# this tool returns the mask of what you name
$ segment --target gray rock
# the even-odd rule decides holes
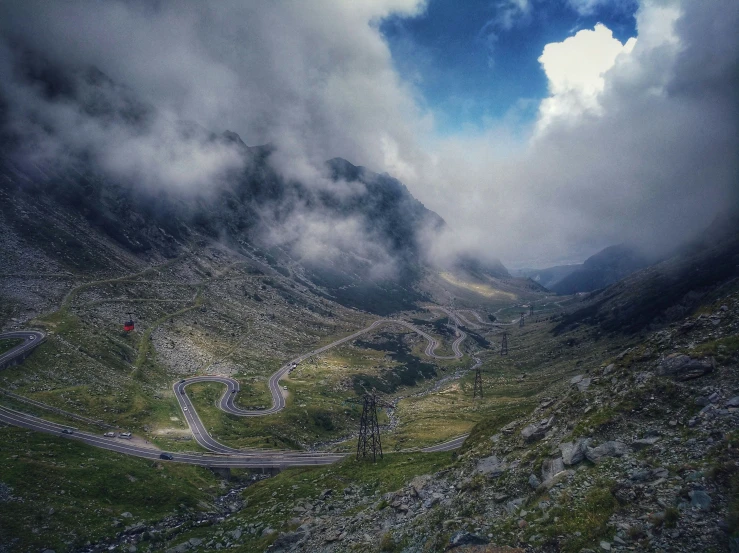
[[[648,481],[652,479],[653,475],[652,471],[648,469],[638,470],[633,472],[630,477],[631,480],[637,482],[644,482]]]
[[[670,475],[668,469],[661,467],[658,468],[654,469],[653,468],[652,473],[655,478],[666,478]]]
[[[574,377],[570,380],[570,384],[572,385],[576,385],[582,381],[585,377],[586,376],[582,374]]]
[[[533,474],[531,474],[528,481],[530,486],[534,489],[537,489],[541,483],[539,479]]]
[[[612,373],[615,369],[615,365],[612,363],[611,362],[603,371],[603,375],[606,376]]]
[[[698,378],[714,370],[714,361],[707,359],[695,359],[683,354],[671,354],[661,361],[657,370],[657,375],[662,376],[669,377],[679,381],[685,381]]]
[[[489,543],[489,540],[481,536],[467,532],[462,531],[458,531],[451,536],[447,549],[455,548],[464,545],[485,545]]]
[[[505,509],[508,513],[512,515],[516,513],[520,507],[525,501],[525,498],[517,498],[506,503]]]
[[[564,464],[562,458],[551,458],[543,461],[542,466],[542,479],[544,483],[550,480],[559,473],[564,471]]]
[[[279,551],[288,549],[292,546],[296,544],[306,537],[306,534],[303,532],[291,532],[280,534],[274,542],[270,551]]]
[[[586,458],[594,463],[598,463],[605,457],[619,457],[624,455],[629,452],[629,448],[621,442],[615,441],[608,441],[594,448],[588,447],[586,451]]]
[[[637,450],[640,450],[652,446],[661,439],[658,437],[649,437],[647,438],[639,439],[632,442],[632,446]]]
[[[538,425],[527,425],[521,432],[522,436],[527,443],[535,441],[540,439],[544,437],[545,432],[540,429]]]
[[[552,426],[554,420],[554,416],[536,423],[526,426],[521,432],[522,437],[524,438],[525,442],[530,443],[542,439],[545,435],[547,430]]]
[[[735,407],[733,408],[739,407],[739,396],[735,396],[727,401],[725,405],[726,408]]]
[[[200,545],[201,544],[203,540],[199,538],[191,538],[189,541],[190,545],[195,547]]]
[[[601,541],[600,544],[600,548],[605,551],[611,551],[612,546],[610,545],[612,544],[606,541]]]
[[[712,501],[711,497],[705,491],[701,490],[696,490],[689,493],[691,500],[691,506],[699,510],[705,511],[710,510]]]
[[[235,540],[241,539],[240,538],[242,534],[241,530],[239,528],[227,533]]]
[[[495,455],[479,460],[476,471],[491,478],[496,478],[503,474],[507,467],[506,462]]]
[[[559,448],[562,454],[563,463],[568,466],[574,465],[579,463],[585,459],[585,453],[589,443],[589,439],[580,438],[574,442],[567,442],[560,444]]]
[[[583,392],[587,390],[591,384],[592,380],[591,378],[584,378],[576,384],[578,391]]]
[[[702,407],[708,406],[710,402],[708,398],[704,396],[700,396],[695,398],[694,403],[699,406]]]

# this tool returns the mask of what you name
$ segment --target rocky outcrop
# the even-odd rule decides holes
[[[608,441],[594,448],[586,448],[585,455],[587,459],[594,463],[599,463],[606,457],[621,457],[629,452],[629,448],[624,443],[616,441]]]
[[[576,465],[585,459],[586,451],[589,443],[589,439],[579,439],[574,442],[569,442],[561,443],[559,447],[562,454],[562,458],[564,465],[570,466],[571,465]]]
[[[495,454],[491,456],[483,459],[478,462],[477,471],[478,472],[491,478],[497,477],[503,474],[507,467],[507,463],[503,460],[498,458]]]
[[[671,378],[680,381],[685,381],[698,378],[713,371],[715,365],[712,359],[695,359],[683,354],[674,353],[668,356],[660,362],[657,371],[657,375]]]
[[[537,423],[529,425],[522,429],[521,435],[526,443],[531,443],[540,440],[545,436],[547,431],[551,428],[554,421],[554,417],[549,417],[551,418],[541,420]]]

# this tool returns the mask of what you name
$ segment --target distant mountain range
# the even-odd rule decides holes
[[[634,248],[623,244],[608,247],[588,258],[581,264],[557,266],[539,270],[533,269],[521,269],[516,273],[528,277],[550,290],[562,295],[568,295],[580,292],[590,292],[605,287],[618,281],[630,274],[655,262],[640,253]]]
[[[634,333],[653,326],[658,327],[679,320],[692,313],[696,307],[716,297],[736,289],[736,284],[739,277],[739,212],[735,210],[718,216],[705,231],[664,260],[627,276],[616,283],[592,293],[584,301],[582,307],[566,315],[553,331],[558,334],[583,324],[597,326],[607,332]]]

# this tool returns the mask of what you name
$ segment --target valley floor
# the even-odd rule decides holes
[[[385,457],[375,463],[350,457],[329,467],[290,469],[266,480],[235,471],[230,480],[205,469],[130,458],[63,439],[1,426],[0,551],[209,551],[226,548],[242,551],[400,551],[487,550],[492,544],[532,551],[724,551],[737,529],[737,497],[739,297],[734,291],[667,329],[639,336],[606,335],[585,324],[558,336],[551,332],[567,302],[540,297],[522,327],[516,322],[525,301],[459,307],[455,313],[429,309],[399,315],[440,343],[436,353],[451,359],[429,358],[427,340],[407,328],[380,329],[300,362],[281,383],[287,388],[285,409],[268,417],[234,417],[214,407],[224,387],[209,382],[188,387],[188,396],[211,436],[230,447],[353,451],[360,410],[356,398],[375,388],[388,406],[380,413]],[[64,291],[59,309],[33,321],[48,332],[47,341],[21,365],[0,372],[2,405],[99,433],[101,426],[68,417],[71,412],[132,433],[166,451],[198,451],[170,385],[193,374],[233,376],[240,384],[238,407],[259,410],[272,404],[267,378],[290,359],[367,326],[374,318],[328,301],[309,289],[215,249],[195,260],[184,258],[126,277],[79,284]],[[459,452],[421,453],[416,449],[472,432]],[[135,305],[137,330],[131,334],[120,330],[122,306]],[[475,358],[481,362],[483,397],[473,397]],[[453,319],[467,336],[458,360],[449,346],[458,336]],[[508,355],[499,355],[502,332],[507,332]],[[54,413],[23,399],[55,408]]]

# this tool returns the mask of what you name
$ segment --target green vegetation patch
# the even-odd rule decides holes
[[[0,355],[1,355],[21,344],[24,341],[21,339],[0,339]]]
[[[171,514],[188,512],[212,501],[213,493],[202,491],[216,484],[216,479],[207,469],[181,464],[153,462],[95,448],[79,442],[12,427],[0,427],[0,441],[3,445],[0,455],[0,486],[9,497],[0,503],[0,542],[16,551],[64,550],[81,548],[86,542],[112,537],[120,531],[116,526],[153,522]],[[132,518],[122,518],[123,513],[130,513]]]
[[[611,491],[614,482],[607,480],[601,480],[594,485],[585,496],[583,500],[576,500],[569,495],[563,494],[560,499],[560,506],[553,508],[550,514],[551,519],[545,526],[536,530],[541,534],[550,539],[559,541],[560,550],[564,553],[579,553],[584,547],[596,545],[598,540],[606,538],[611,531],[607,525],[608,520],[618,507],[618,502]],[[554,522],[556,516],[558,521]]]
[[[697,346],[691,353],[706,357],[715,357],[718,362],[723,364],[728,362],[735,358],[739,352],[739,335],[733,335],[704,343]]]
[[[357,395],[361,395],[374,388],[383,393],[395,393],[400,386],[415,386],[418,381],[436,376],[436,368],[434,364],[422,361],[412,353],[410,348],[403,342],[402,335],[387,333],[382,333],[383,342],[377,343],[356,340],[355,345],[362,348],[388,352],[388,355],[398,366],[382,370],[379,375],[372,375],[363,373],[352,376],[353,389]]]

